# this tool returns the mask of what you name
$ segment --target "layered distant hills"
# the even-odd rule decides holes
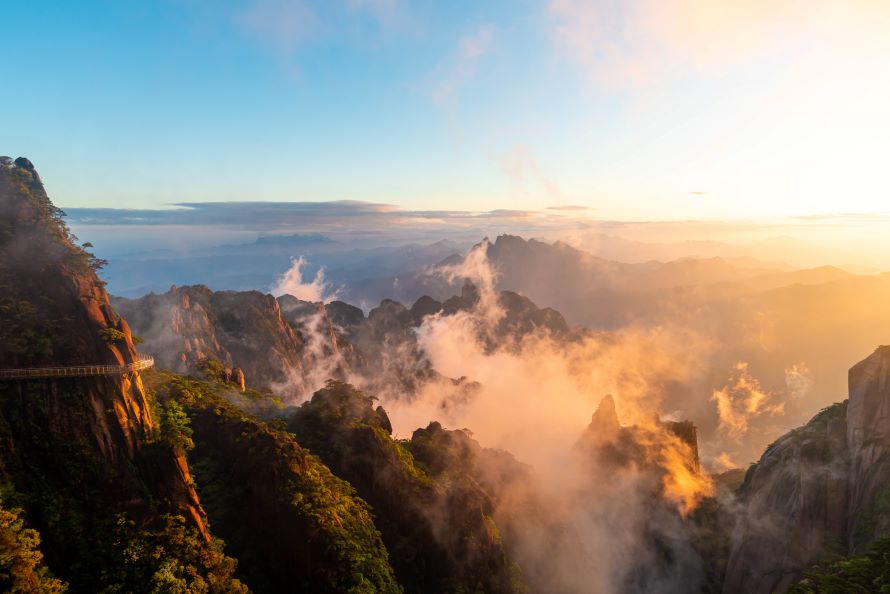
[[[761,448],[787,429],[808,419],[813,406],[827,406],[843,393],[846,369],[890,333],[890,274],[856,275],[830,266],[801,270],[777,270],[756,262],[737,263],[718,258],[630,264],[605,260],[563,244],[505,236],[478,245],[494,274],[494,287],[542,309],[558,312],[565,325],[608,334],[669,332],[683,335],[696,372],[671,388],[666,405],[696,420],[708,440],[720,430],[718,413],[703,397],[724,386],[738,364],[744,363],[761,388],[783,403],[781,414],[768,415],[750,427],[761,435],[733,447],[736,461],[755,460]],[[187,286],[161,294],[116,302],[148,342],[146,347],[154,353],[171,331],[182,327],[183,341],[161,357],[197,357],[203,344],[230,366],[243,367],[234,355],[240,351],[243,357],[269,357],[253,381],[299,392],[311,373],[289,343],[308,341],[314,334],[297,323],[295,337],[281,330],[271,298],[256,292],[215,291]],[[405,330],[420,323],[416,314],[424,304],[443,303],[463,291],[464,277],[441,272],[463,264],[465,255],[454,254],[416,273],[341,286],[337,301],[321,308],[323,327],[330,309],[350,309],[341,325],[354,348],[343,353],[346,360],[354,354],[363,360],[363,345],[375,346],[386,340],[402,343],[412,338]],[[395,357],[377,362],[393,371],[384,383],[410,383],[415,372],[394,371],[405,363]],[[245,335],[276,326],[280,331],[249,339]],[[256,316],[269,318],[262,325],[242,322]],[[219,315],[203,320],[201,311],[214,309]],[[361,332],[354,326],[370,312]],[[214,319],[214,328],[199,329],[188,325],[208,325]],[[287,246],[291,240],[282,239],[274,245]],[[243,329],[236,329],[235,319],[241,319]],[[301,317],[315,310],[302,308]],[[369,304],[370,294],[381,298]],[[721,452],[707,451],[710,458]]]
[[[506,236],[441,261],[438,284],[407,303],[385,298],[367,312],[342,300],[322,303],[252,291],[226,291],[190,284],[133,299],[109,298],[98,272],[104,265],[71,235],[29,160],[0,158],[0,455],[0,590],[18,592],[408,592],[412,593],[625,592],[879,592],[888,584],[890,419],[890,347],[882,347],[849,370],[847,399],[820,410],[812,395],[825,363],[831,372],[865,342],[887,331],[885,276],[858,277],[839,270],[772,271],[707,260],[627,265],[600,260],[571,248]],[[750,440],[759,417],[773,419],[787,410],[805,411],[810,421],[790,431],[778,428],[769,447],[756,446],[755,465],[712,474],[703,465],[708,443]],[[449,427],[443,422],[455,408],[481,406],[474,418],[543,456],[537,465],[474,439],[474,427]],[[750,373],[768,374],[772,364],[790,384],[783,401]],[[462,361],[484,361],[476,377],[448,375]],[[679,376],[664,352],[668,347],[691,366]],[[733,367],[735,384],[722,386],[725,363]],[[150,353],[157,366],[146,371],[134,366]],[[579,323],[579,315],[599,316],[614,323]],[[484,261],[495,277],[469,270]],[[683,328],[676,343],[665,326]],[[573,390],[581,397],[568,402],[561,393]],[[405,419],[424,418],[405,432]],[[42,369],[39,379],[22,370]]]

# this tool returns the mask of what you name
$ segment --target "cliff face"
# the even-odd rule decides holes
[[[863,552],[877,538],[890,535],[890,440],[890,346],[881,346],[869,357],[852,368],[849,373],[849,402],[847,411],[846,438],[850,458],[849,481],[849,545],[851,552]]]
[[[806,569],[830,552],[844,553],[847,530],[847,502],[849,461],[845,441],[845,405],[841,404],[817,416],[805,426],[782,437],[768,448],[756,466],[750,468],[739,493],[745,507],[735,532],[723,591],[729,593],[768,593],[785,590]]]
[[[825,409],[806,425],[783,436],[768,448],[756,465],[749,469],[739,493],[744,511],[736,527],[723,591],[728,594],[743,593],[767,593],[784,590],[798,579],[804,570],[833,554],[850,555],[864,551],[877,539],[890,535],[890,422],[887,415],[890,405],[890,347],[883,346],[849,371],[849,400]]]
[[[89,567],[94,561],[92,540],[119,511],[140,518],[161,513],[182,514],[206,537],[204,514],[198,502],[184,458],[170,449],[147,447],[156,430],[138,372],[121,376],[0,381],[0,487],[24,506],[30,523],[42,533],[47,562],[60,576],[75,580],[72,587],[83,586],[66,570],[72,566]],[[25,159],[0,161],[0,354],[0,368],[70,365],[121,365],[136,361],[137,355],[127,323],[115,313],[95,270],[101,264],[74,243],[56,208],[52,205],[32,164]]]
[[[442,303],[424,296],[410,308],[387,298],[365,316],[360,308],[338,301],[327,304],[306,302],[286,294],[277,299],[257,292],[212,291],[204,286],[174,287],[162,295],[149,294],[138,299],[115,298],[114,307],[125,315],[144,342],[141,350],[154,356],[160,366],[181,373],[192,372],[206,359],[217,359],[229,368],[242,368],[248,386],[270,388],[290,399],[304,399],[330,379],[353,382],[373,392],[397,397],[414,395],[424,383],[442,378],[431,366],[419,347],[416,330],[429,315],[449,316],[473,310],[479,299],[477,289],[468,283],[459,294]],[[504,315],[490,331],[480,332],[479,338],[488,349],[511,348],[533,332],[547,332],[559,339],[571,339],[572,333],[562,316],[554,310],[538,307],[527,298],[505,290],[496,297]]]
[[[272,296],[257,292],[211,291],[206,286],[171,287],[171,290],[161,295],[151,294],[135,300],[115,299],[116,308],[129,319],[145,342],[142,350],[153,355],[161,366],[182,373],[193,371],[200,362],[206,359],[217,359],[227,366],[244,369],[247,385],[271,387],[290,397],[301,397],[307,394],[306,371],[303,358],[306,343],[283,316],[279,304]]]

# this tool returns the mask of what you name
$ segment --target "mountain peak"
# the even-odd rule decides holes
[[[592,435],[597,439],[607,439],[616,434],[621,428],[617,413],[613,395],[607,394],[601,400],[596,410],[592,416],[591,421],[588,427],[588,433]]]

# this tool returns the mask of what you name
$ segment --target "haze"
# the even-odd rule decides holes
[[[886,0],[102,0],[83,2],[33,0],[0,9],[0,34],[6,57],[0,104],[0,489],[0,592],[357,592],[365,593],[752,594],[886,591],[890,584],[890,348],[890,95],[890,3]]]

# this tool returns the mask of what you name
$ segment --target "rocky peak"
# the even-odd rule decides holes
[[[411,313],[405,306],[398,302],[390,299],[384,299],[379,306],[370,311],[367,320],[367,325],[373,337],[377,340],[381,341],[385,340],[387,334],[393,332],[403,333],[413,326],[413,318]]]
[[[174,288],[162,295],[150,294],[138,299],[116,299],[117,308],[128,317],[145,341],[143,349],[156,357],[160,365],[179,372],[193,371],[200,362],[207,359],[217,359],[227,367],[245,369],[253,386],[277,386],[282,393],[291,396],[303,396],[307,390],[305,383],[306,373],[303,360],[305,341],[283,313],[278,301],[273,296],[254,291],[213,291],[202,285]],[[295,298],[293,302],[286,300],[288,307],[304,307]]]
[[[588,426],[588,433],[593,436],[598,440],[603,440],[612,439],[620,429],[620,425],[616,410],[615,402],[611,394],[607,394],[601,400]]]
[[[602,467],[617,470],[621,468],[634,467],[647,471],[664,472],[664,449],[676,447],[669,445],[670,440],[665,438],[665,433],[676,437],[687,446],[681,454],[685,466],[693,473],[699,473],[699,457],[696,426],[690,421],[663,421],[656,415],[651,424],[626,426],[621,425],[617,413],[614,399],[611,394],[607,394],[601,400],[588,426],[576,444],[576,451],[596,462]]]
[[[700,468],[697,434],[697,429],[693,421],[683,420],[681,421],[668,421],[660,423],[666,430],[680,439],[683,443],[687,445],[692,453],[692,458],[689,465],[697,472]]]
[[[288,317],[303,318],[320,313],[324,313],[324,304],[320,302],[315,302],[305,301],[297,298],[292,295],[286,294],[278,297],[277,300],[282,312],[288,314]]]
[[[890,346],[880,346],[873,354],[850,369],[848,375],[849,396],[850,400],[847,417],[849,430],[847,436],[848,444],[852,452],[861,449],[866,442],[876,441],[885,446],[890,436],[890,384]]]
[[[341,301],[333,301],[325,305],[325,309],[328,317],[333,324],[347,331],[350,331],[364,322],[365,318],[363,311],[359,308]]]
[[[446,300],[442,305],[442,309],[445,315],[451,315],[459,311],[469,311],[473,309],[480,300],[480,294],[478,288],[470,280],[466,280],[462,288],[460,296],[454,296]]]
[[[419,298],[412,306],[410,310],[415,326],[419,326],[425,317],[436,314],[442,310],[442,303],[426,295]]]

